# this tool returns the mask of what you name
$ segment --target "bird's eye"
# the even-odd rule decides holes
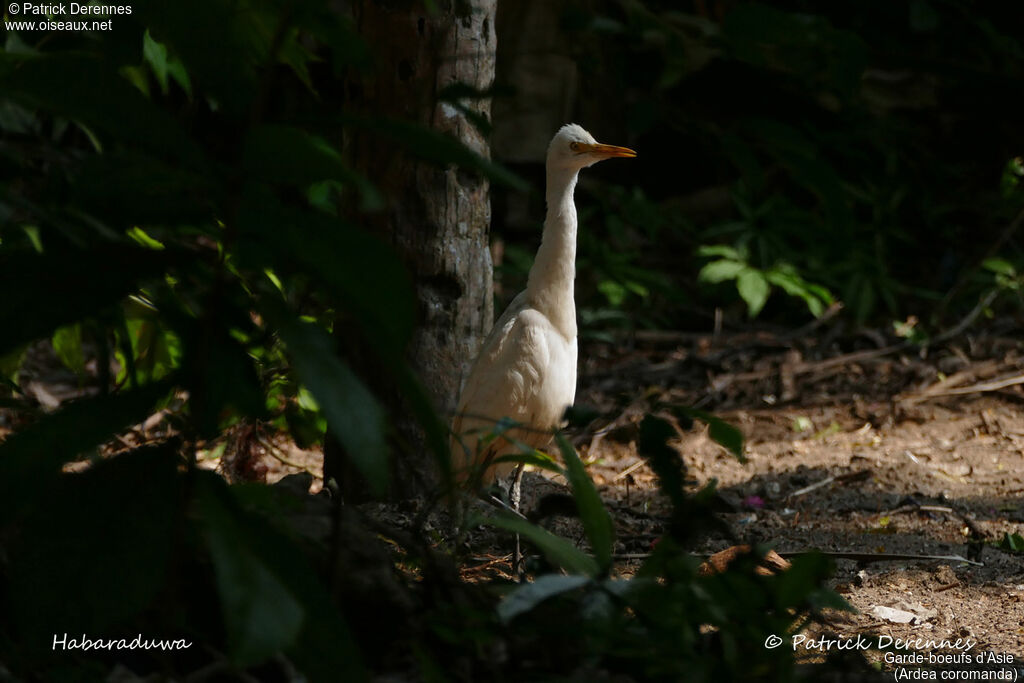
[[[570,143],[570,149],[575,152],[578,152],[580,149],[580,145],[579,143],[574,141]]]

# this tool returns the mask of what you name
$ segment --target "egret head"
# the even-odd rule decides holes
[[[576,124],[567,124],[560,129],[550,144],[547,157],[547,164],[549,168],[554,168],[575,171],[606,159],[616,157],[635,157],[637,153],[628,148],[598,143],[592,135],[580,126]]]

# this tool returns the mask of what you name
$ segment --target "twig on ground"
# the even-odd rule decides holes
[[[864,563],[883,561],[934,561],[961,562],[977,566],[984,566],[984,563],[973,561],[959,555],[937,555],[890,553],[869,553],[834,551],[804,550],[800,551],[778,551],[782,557],[793,557],[813,552],[838,559],[849,559]]]
[[[277,447],[261,436],[256,439],[269,455],[285,465],[291,467],[296,468],[311,475],[316,479],[323,480],[323,476],[312,470],[300,463],[291,460],[284,456]]]
[[[933,339],[928,341],[926,346],[930,347],[939,345],[950,339],[957,337],[967,329],[977,318],[995,299],[998,295],[1000,290],[993,289],[980,299],[977,305],[955,326],[938,335]]]
[[[897,396],[895,400],[902,403],[917,403],[933,398],[995,391],[1009,387],[1024,384],[1024,374],[1016,374],[963,387],[956,387],[944,390]]]
[[[879,513],[879,516],[889,516],[906,513],[915,512],[926,512],[954,514],[953,508],[946,506],[909,504]]]
[[[617,474],[612,478],[612,481],[618,481],[623,478],[624,478],[640,468],[647,462],[643,459],[639,459],[639,460]]]
[[[872,471],[866,469],[827,477],[825,479],[797,490],[787,495],[786,501],[806,494],[835,482],[847,482],[869,477]]]
[[[973,561],[959,555],[936,555],[897,553],[872,553],[833,551],[822,551],[815,549],[808,549],[795,551],[777,551],[784,559],[814,553],[838,559],[848,559],[860,562],[899,561],[934,561],[961,562],[977,566],[984,566],[984,563]],[[613,555],[613,559],[625,561],[648,559],[653,553],[625,553]],[[694,558],[703,560],[709,558],[708,554],[691,554]]]

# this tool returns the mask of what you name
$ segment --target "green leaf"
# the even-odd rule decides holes
[[[156,250],[162,250],[165,248],[164,244],[154,239],[142,229],[136,226],[127,231],[127,235],[138,244],[143,247]]]
[[[596,561],[569,542],[526,520],[507,512],[501,512],[495,515],[477,521],[501,528],[524,536],[537,546],[548,560],[567,571],[591,577],[597,577],[603,572]]]
[[[71,202],[104,220],[108,224],[124,232],[144,225],[147,233],[156,241],[169,232],[165,226],[189,225],[202,226],[210,222],[211,204],[221,201],[225,192],[220,179],[212,173],[169,164],[155,156],[135,151],[116,149],[100,155],[89,155],[72,169]]]
[[[24,345],[10,351],[3,355],[0,355],[0,377],[10,382],[16,381],[18,373],[24,360],[29,346]]]
[[[756,317],[766,303],[770,290],[770,286],[763,273],[752,268],[745,268],[739,272],[737,279],[737,288],[741,297],[747,304],[749,317]]]
[[[166,95],[169,91],[169,83],[168,76],[178,83],[184,92],[191,98],[192,94],[191,80],[181,60],[176,57],[170,56],[166,46],[152,38],[150,31],[146,30],[143,37],[143,53],[144,59],[150,66],[161,87],[162,93]]]
[[[143,43],[143,58],[150,66],[164,94],[168,93],[168,74],[167,51],[166,47],[153,39],[148,29],[144,34]]]
[[[146,317],[127,318],[122,333],[126,336],[128,344],[121,343],[121,354],[131,353],[134,367],[139,379],[143,381],[160,379],[180,366],[182,351],[180,338],[161,323],[157,315],[151,315]]]
[[[112,65],[84,54],[69,52],[35,56],[15,55],[0,52],[0,92],[4,99],[11,99],[29,108],[37,108],[75,120],[117,139],[133,142],[145,148],[152,149],[179,159],[199,160],[203,155],[168,114],[155,106],[118,74]]]
[[[523,452],[504,455],[494,458],[492,464],[498,464],[506,462],[522,463],[560,474],[564,474],[563,468],[548,455],[540,451],[531,449],[527,452]],[[525,449],[530,448],[523,443],[521,447]]]
[[[709,428],[709,437],[714,441],[729,450],[741,463],[746,461],[744,454],[744,441],[742,433],[738,428],[719,418],[705,411],[683,406],[674,406],[672,410],[674,414],[681,416],[686,420],[698,419],[706,423]]]
[[[174,51],[194,78],[194,85],[213,98],[232,115],[240,115],[255,95],[257,86],[256,66],[266,65],[277,17],[266,11],[270,3],[247,3],[243,11],[227,0],[178,0],[172,5],[148,2],[134,9],[141,22],[148,27],[153,37]]]
[[[676,451],[668,442],[679,435],[673,425],[663,418],[648,414],[641,420],[637,445],[638,452],[648,463],[657,476],[660,489],[670,500],[675,508],[683,508],[685,501],[683,489],[685,479],[682,459]]]
[[[0,356],[24,343],[41,337],[66,324],[83,319],[131,293],[142,281],[162,275],[167,266],[180,256],[171,252],[119,247],[98,247],[88,251],[50,252],[39,255],[0,252],[0,291],[5,293],[0,299]],[[97,276],[96,263],[104,264],[102,276]]]
[[[309,681],[367,680],[368,676],[350,630],[302,549],[270,520],[280,520],[282,505],[289,504],[278,495],[264,495],[267,487],[228,487],[221,477],[211,472],[193,472],[198,529],[206,543],[215,564],[214,571],[233,660],[240,663],[260,661],[283,651]],[[297,615],[300,622],[299,631],[294,630]]]
[[[704,245],[699,247],[697,252],[698,256],[705,257],[719,256],[726,260],[733,261],[743,261],[744,259],[738,250],[733,247],[726,245]]]
[[[984,268],[992,272],[1010,277],[1016,277],[1016,269],[1011,263],[1004,259],[996,258],[990,258],[985,260],[982,264]]]
[[[141,421],[151,414],[154,404],[168,393],[172,385],[169,381],[162,381],[137,389],[116,394],[78,400],[9,436],[0,445],[0,508],[7,506],[14,508],[36,499],[34,493],[59,471],[63,464],[75,459],[79,454],[103,443],[123,428]]]
[[[621,306],[627,294],[627,289],[623,285],[616,281],[612,280],[603,280],[598,284],[597,288],[606,298],[611,306],[616,307]]]
[[[58,329],[53,336],[51,342],[57,356],[65,366],[73,371],[78,375],[83,375],[85,370],[85,361],[82,343],[81,325],[75,324]]]
[[[574,448],[562,434],[556,434],[556,441],[566,466],[566,476],[570,483],[583,525],[594,552],[597,561],[603,571],[607,571],[611,565],[614,542],[614,524],[593,482],[587,473]]]
[[[22,229],[28,238],[32,246],[36,253],[42,253],[44,250],[39,227],[34,225],[23,225]]]
[[[746,264],[736,261],[722,259],[708,263],[701,269],[698,275],[698,280],[702,282],[715,283],[719,283],[728,280],[736,279],[740,273],[747,268]]]
[[[183,355],[182,364],[182,380],[189,393],[188,407],[196,429],[203,436],[209,438],[218,434],[223,418],[228,417],[228,409],[233,409],[246,416],[260,418],[264,416],[265,403],[261,386],[250,356],[242,345],[229,335],[226,330],[207,321],[200,322],[182,330]]]
[[[814,609],[830,608],[848,611],[855,611],[844,599],[832,591],[819,588],[821,582],[828,578],[831,573],[831,560],[819,553],[811,552],[792,558],[790,568],[772,577],[771,582],[775,584],[773,592],[777,608],[783,609],[798,609],[804,607],[809,602]]]
[[[337,150],[325,139],[294,127],[279,125],[263,125],[252,130],[246,142],[244,161],[247,171],[264,180],[290,183],[304,188],[317,182],[332,179],[353,186],[359,191],[363,210],[376,210],[383,207],[383,199],[369,180],[348,167]]]
[[[233,661],[242,667],[256,664],[291,646],[298,637],[306,615],[300,600],[276,572],[264,563],[258,551],[250,546],[247,532],[232,509],[211,486],[201,486],[197,500],[206,542],[212,559]]]
[[[590,584],[593,580],[589,577],[581,575],[545,575],[537,578],[532,582],[522,585],[506,596],[497,606],[497,613],[502,622],[507,624],[518,615],[528,612],[544,601]]]
[[[12,605],[11,623],[44,641],[48,656],[54,630],[103,634],[116,638],[117,628],[155,605],[164,586],[181,517],[181,479],[177,472],[181,458],[165,443],[98,462],[81,474],[62,475],[56,482],[18,521],[20,533],[5,550],[17,558],[7,566],[9,584],[5,592]],[[60,438],[74,438],[74,432],[60,432]],[[178,638],[182,635],[166,633],[158,637]],[[4,472],[5,482],[11,483],[11,472]]]
[[[271,313],[278,322],[281,336],[287,347],[299,381],[312,392],[323,412],[331,429],[343,445],[348,456],[365,477],[377,495],[383,494],[388,483],[389,451],[385,435],[385,414],[375,398],[349,367],[335,355],[330,337],[314,324],[297,320],[281,311]]]
[[[830,293],[823,287],[809,284],[788,264],[781,264],[764,273],[766,278],[771,284],[781,287],[787,294],[799,297],[804,300],[811,313],[817,317],[823,312],[826,303],[831,304],[833,299]]]
[[[365,681],[368,676],[350,630],[332,598],[306,558],[306,553],[268,519],[280,519],[280,497],[245,496],[246,487],[227,487],[222,478],[212,472],[195,472],[196,507],[212,512],[208,520],[205,514],[197,521],[213,557],[213,545],[224,544],[223,552],[240,554],[222,559],[222,566],[215,571],[233,660],[257,659],[277,653],[271,649],[283,644],[285,653],[309,681]],[[268,600],[242,586],[221,583],[231,581],[236,570],[242,570],[241,579],[249,588],[270,585]],[[301,629],[295,637],[291,630],[297,606],[302,612]],[[237,565],[245,557],[260,566],[255,573]],[[258,504],[257,498],[269,503],[261,509],[249,509]],[[284,622],[273,623],[280,616]]]
[[[415,314],[415,301],[408,272],[391,248],[376,237],[316,210],[296,211],[285,208],[265,193],[252,188],[243,201],[240,222],[245,239],[239,254],[246,267],[261,271],[270,266],[279,277],[292,273],[315,278],[328,289],[341,309],[351,314],[364,336],[374,340],[376,350],[398,361],[412,333]]]
[[[1021,187],[1021,182],[1024,177],[1024,158],[1018,156],[1009,159],[1004,168],[1000,183],[1001,189],[1001,193],[1004,199],[1013,200]]]
[[[1020,534],[1014,533],[1013,534],[1006,532],[998,545],[999,548],[1006,551],[1018,553],[1024,553],[1024,538]]]

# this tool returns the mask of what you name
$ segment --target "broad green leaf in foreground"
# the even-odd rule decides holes
[[[477,521],[489,524],[522,535],[536,545],[548,560],[570,572],[596,578],[602,571],[597,562],[566,539],[557,536],[526,520],[506,512],[500,513]]]
[[[299,379],[314,395],[334,433],[344,446],[347,454],[367,479],[377,494],[383,493],[387,485],[389,453],[385,437],[385,418],[383,410],[372,394],[349,367],[335,355],[330,337],[316,325],[284,315],[279,320],[281,336],[287,346]]]
[[[563,435],[557,434],[556,441],[566,465],[567,476],[588,538],[593,548],[598,564],[606,571],[611,565],[612,554],[614,539],[614,527],[610,516],[602,501],[598,492],[573,447]]]
[[[592,578],[582,575],[564,575],[550,574],[539,577],[532,582],[522,585],[504,598],[497,607],[499,617],[502,621],[507,623],[520,614],[530,611],[540,603],[552,597],[574,590],[591,583]]]

